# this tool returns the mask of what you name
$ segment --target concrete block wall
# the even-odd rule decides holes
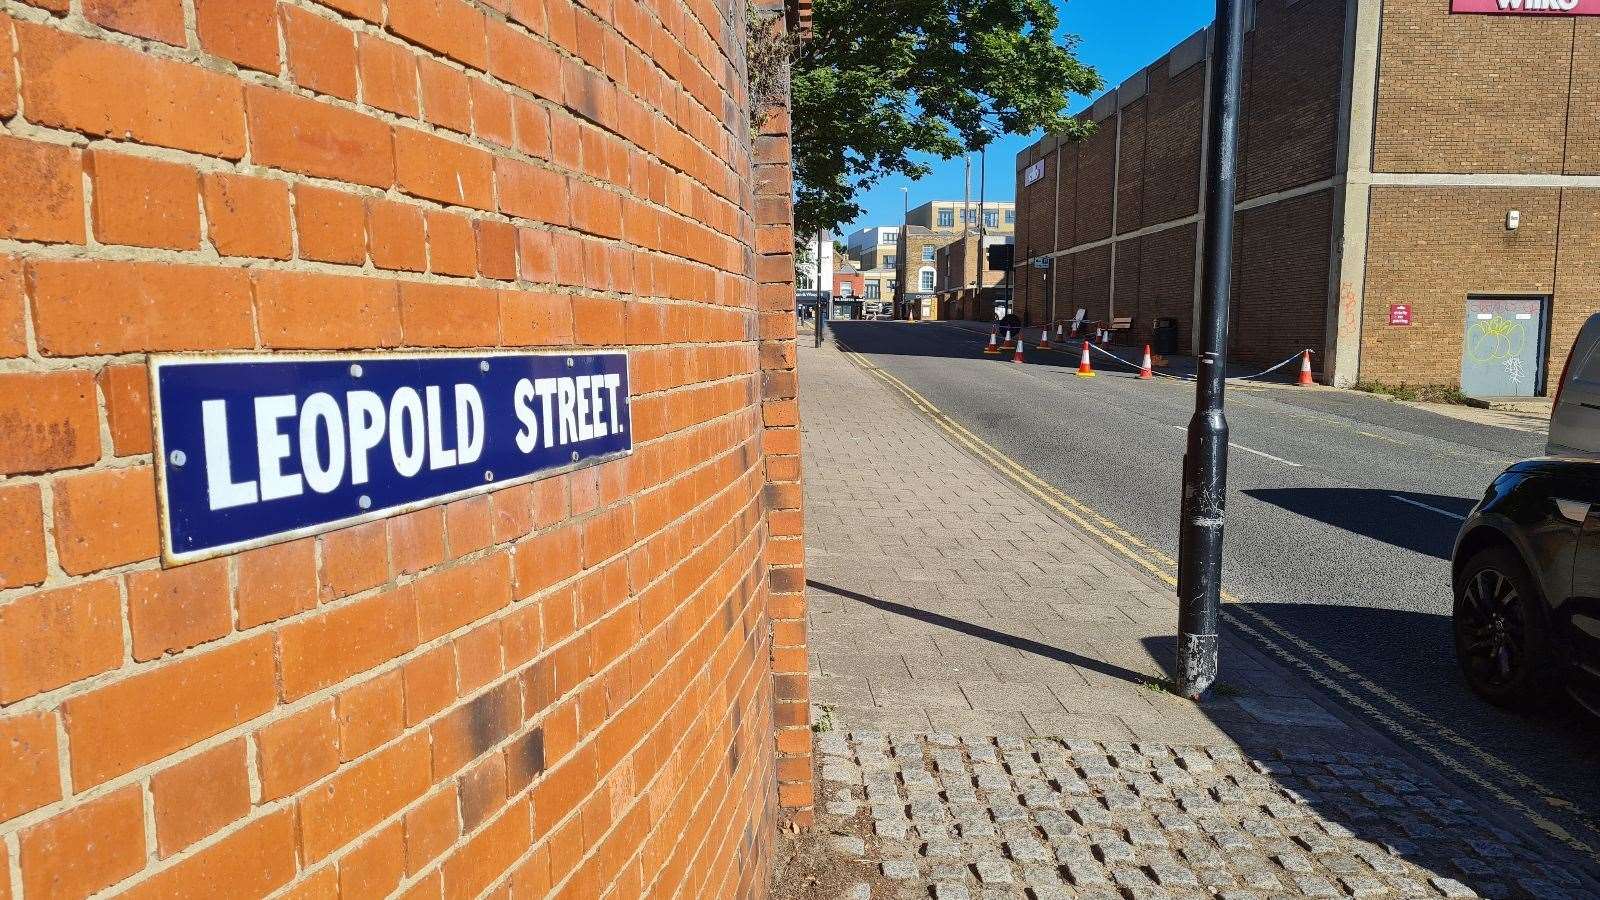
[[[644,0],[0,0],[0,415],[0,899],[31,900],[117,892],[127,896],[752,896],[764,891],[780,800],[803,817],[810,804],[803,617],[786,127],[775,121],[753,142],[745,116],[742,3]],[[146,354],[157,351],[347,351],[459,347],[631,349],[635,454],[603,465],[316,536],[171,569],[159,563]]]

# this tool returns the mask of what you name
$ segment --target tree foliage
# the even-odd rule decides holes
[[[815,0],[812,35],[795,50],[791,79],[791,106],[796,187],[796,236],[803,236],[853,220],[862,212],[854,197],[891,175],[921,178],[930,171],[913,153],[947,158],[986,147],[998,134],[1045,131],[1082,138],[1092,126],[1065,114],[1070,96],[1091,94],[1103,84],[1097,73],[1075,57],[1076,37],[1060,42],[1052,35],[1059,21],[1052,0]]]

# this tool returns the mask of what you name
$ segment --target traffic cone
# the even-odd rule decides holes
[[[1025,362],[1024,355],[1024,340],[1019,336],[1015,346],[1013,358],[1013,363],[1021,364]]]
[[[1010,329],[1007,329],[1003,340],[1000,345],[1000,349],[1003,351],[1011,350],[1015,346],[1012,338]]]
[[[1056,325],[1056,340],[1058,343],[1063,341],[1063,325],[1059,321]]]
[[[1142,380],[1149,380],[1153,379],[1153,372],[1150,345],[1146,344],[1142,363],[1138,378]]]
[[[1037,345],[1039,349],[1051,349],[1051,344],[1048,326],[1041,329],[1041,336]]]
[[[1311,351],[1308,349],[1303,352],[1302,359],[1302,364],[1297,382],[1298,386],[1314,386],[1315,382],[1312,375],[1311,362]]]
[[[1082,344],[1082,351],[1080,361],[1076,375],[1083,378],[1095,377],[1096,373],[1093,370],[1090,357],[1090,347],[1089,343],[1086,339]]]
[[[999,352],[997,341],[997,333],[992,330],[988,343],[983,352],[989,355],[997,355]]]

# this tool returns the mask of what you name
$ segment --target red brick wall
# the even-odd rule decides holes
[[[0,292],[0,877],[0,897],[27,900],[127,889],[132,896],[259,896],[291,886],[304,895],[734,896],[762,893],[779,795],[803,817],[810,804],[788,217],[786,140],[775,126],[752,144],[745,118],[738,4],[473,0],[144,0],[122,3],[0,0]],[[596,468],[177,569],[159,564],[145,357],[151,351],[365,350],[398,347],[630,347],[635,455]]]

